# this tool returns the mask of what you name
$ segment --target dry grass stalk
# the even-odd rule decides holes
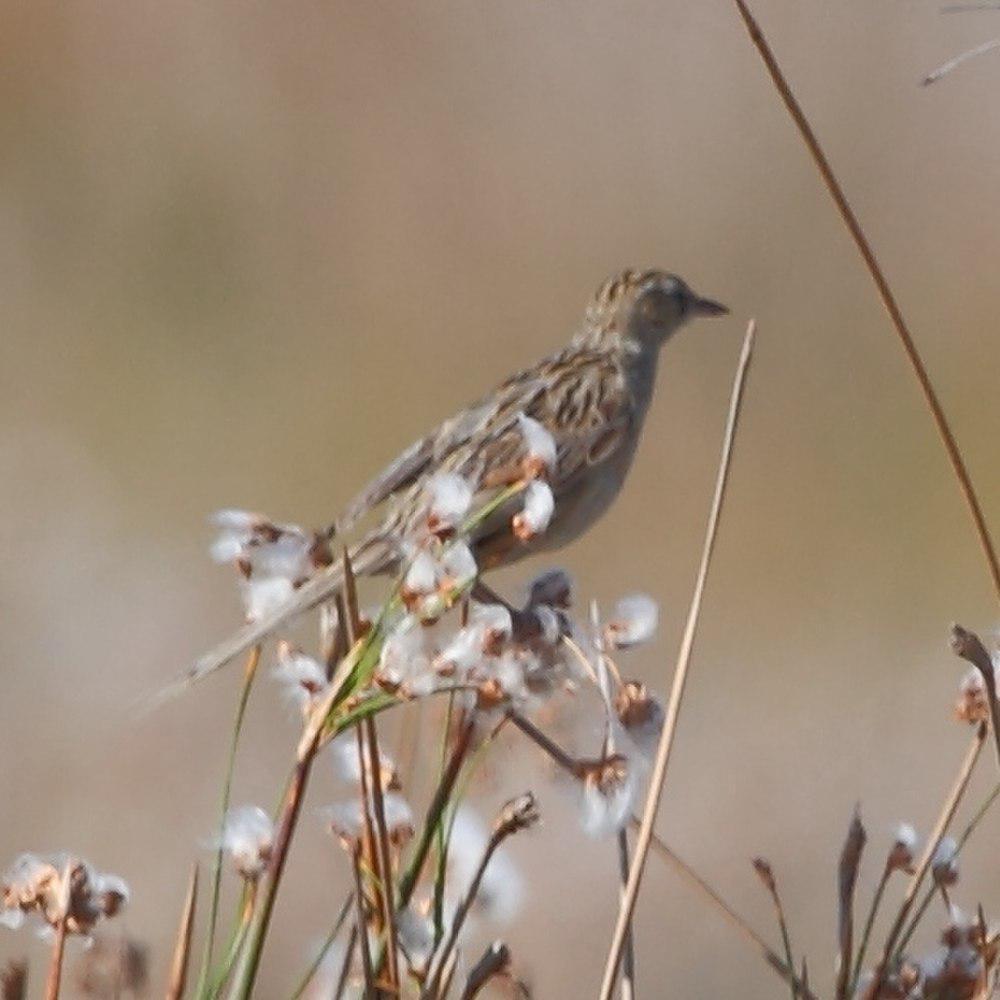
[[[806,116],[785,77],[768,42],[745,0],[734,0],[737,9],[782,101],[795,124],[867,268],[921,388],[926,403],[934,421],[967,506],[992,580],[995,595],[1000,601],[1000,564],[982,508],[957,442],[900,308],[869,241]]]
[[[192,869],[172,960],[169,981],[166,993],[166,1000],[180,1000],[184,995],[187,983],[196,910],[199,875],[197,864]]]
[[[700,615],[701,607],[725,497],[733,448],[754,341],[755,323],[751,320],[744,340],[733,388],[719,471],[700,566],[673,682],[671,695],[655,761],[627,887],[622,900],[599,995],[602,1000],[610,1000],[642,880],[653,834],[653,828],[664,786]]]
[[[862,856],[868,839],[858,811],[856,810],[852,819],[841,856],[838,873],[839,954],[836,987],[836,1000],[844,1000],[848,997],[852,978],[852,971],[854,931],[854,903]]]

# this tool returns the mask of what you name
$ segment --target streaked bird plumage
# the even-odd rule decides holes
[[[336,525],[337,535],[345,535],[377,507],[387,506],[382,522],[351,549],[352,563],[358,575],[390,574],[399,568],[405,538],[411,537],[426,519],[429,503],[427,485],[434,476],[446,471],[466,478],[478,493],[474,508],[508,482],[525,457],[525,442],[519,419],[522,414],[539,422],[555,439],[558,460],[548,479],[555,498],[555,514],[549,529],[527,545],[515,538],[511,530],[512,510],[502,507],[477,527],[470,541],[482,570],[510,563],[541,550],[563,547],[584,532],[605,512],[620,491],[632,462],[653,393],[660,348],[688,318],[725,314],[725,307],[695,294],[681,279],[665,272],[626,270],[603,282],[587,308],[581,329],[565,348],[505,380],[495,390],[415,442],[379,474],[349,503]],[[256,644],[297,615],[328,599],[342,587],[342,567],[338,561],[303,584],[286,604],[258,618],[200,659],[189,673],[188,681],[198,680]]]

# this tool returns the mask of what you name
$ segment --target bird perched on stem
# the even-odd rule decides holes
[[[361,491],[326,535],[343,535],[377,507],[388,506],[381,523],[350,549],[353,571],[365,576],[397,572],[403,564],[406,542],[428,520],[430,485],[444,474],[459,478],[471,487],[473,509],[488,504],[523,473],[533,437],[542,437],[554,453],[546,458],[545,478],[555,503],[545,532],[519,530],[515,498],[500,504],[472,527],[468,540],[481,571],[503,565],[539,551],[563,547],[590,528],[618,496],[631,465],[652,397],[661,347],[688,319],[726,314],[725,306],[694,293],[680,277],[660,271],[624,270],[602,284],[587,307],[581,328],[567,347],[506,380],[486,396],[414,443]],[[188,674],[188,682],[199,679],[259,642],[297,615],[331,598],[344,585],[343,564],[322,565],[285,600],[263,611],[237,633],[202,657]]]

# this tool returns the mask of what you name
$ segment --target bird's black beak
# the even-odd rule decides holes
[[[696,316],[709,317],[715,317],[725,315],[730,312],[729,308],[719,302],[706,298],[695,296],[690,307],[691,313]]]

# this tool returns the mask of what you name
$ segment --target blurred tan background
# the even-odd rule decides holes
[[[893,822],[908,818],[925,833],[966,744],[949,711],[959,671],[945,645],[952,619],[992,633],[997,609],[968,520],[912,378],[864,273],[729,3],[292,4],[33,0],[3,5],[0,153],[0,600],[2,860],[22,850],[70,849],[131,880],[135,897],[122,925],[153,946],[158,991],[192,857],[206,859],[238,672],[233,670],[189,699],[136,722],[134,707],[239,619],[233,579],[208,561],[206,516],[219,506],[243,505],[309,525],[326,521],[370,473],[426,427],[570,336],[597,281],[625,264],[668,266],[734,308],[728,321],[694,327],[670,345],[640,458],[624,497],[597,530],[564,556],[586,598],[647,589],[663,602],[661,641],[628,666],[665,692],[695,570],[730,383],[745,320],[757,316],[761,333],[733,481],[660,830],[771,937],[770,915],[747,860],[766,853],[783,883],[795,939],[824,989],[833,963],[835,862],[853,803],[860,801],[873,838],[868,886]],[[760,0],[756,9],[869,230],[909,317],[993,522],[999,521],[997,284],[1000,57],[986,56],[925,91],[917,81],[940,61],[996,34],[1000,13],[942,16],[934,2],[827,3]],[[602,968],[615,907],[614,850],[579,834],[569,796],[526,751],[490,767],[480,797],[489,810],[509,791],[537,788],[547,823],[515,849],[529,885],[521,920],[503,933],[539,998],[589,996]],[[781,996],[778,982],[702,901],[654,861],[638,912],[641,996]],[[278,915],[259,996],[285,997],[342,900],[345,865],[308,812]],[[269,684],[255,700],[235,800],[273,802],[296,730]],[[959,903],[1000,905],[995,818],[968,857]],[[0,955],[29,952],[40,980],[43,946],[3,931]],[[320,775],[309,809],[333,796],[332,775]],[[513,592],[536,566],[501,581]]]

